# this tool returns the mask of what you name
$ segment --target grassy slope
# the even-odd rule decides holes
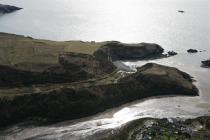
[[[78,41],[72,41],[60,42],[44,40],[39,40],[23,37],[25,36],[12,35],[10,34],[0,33],[0,65],[12,65],[26,63],[35,63],[53,64],[57,63],[59,54],[65,52],[76,52],[80,53],[91,54],[100,47],[103,43],[86,42]]]

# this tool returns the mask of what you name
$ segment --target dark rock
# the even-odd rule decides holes
[[[78,83],[78,87],[71,88],[72,86],[67,87],[63,87],[63,84],[60,88],[57,84],[54,88],[45,87],[50,90],[44,91],[40,90],[39,93],[35,93],[25,94],[21,95],[18,91],[19,96],[13,96],[12,99],[9,96],[4,98],[0,98],[0,126],[4,126],[9,124],[18,122],[28,118],[37,117],[54,122],[78,118],[83,117],[97,113],[109,108],[115,107],[123,104],[129,102],[147,97],[163,95],[187,95],[191,96],[198,95],[198,91],[192,83],[191,77],[187,74],[178,70],[178,69],[150,63],[138,68],[137,72],[120,79],[119,79],[117,83],[112,83],[106,84],[106,82],[99,84],[101,81],[99,80],[93,81],[90,86],[87,86],[87,83]],[[106,80],[104,77],[102,81]]]
[[[206,120],[206,128],[210,130],[210,118]]]
[[[76,53],[64,53],[59,56],[59,63],[57,64],[52,65],[48,64],[42,65],[44,64],[18,64],[14,66],[6,66],[0,65],[0,87],[10,87],[29,86],[35,84],[60,83],[66,83],[73,82],[90,79],[91,78],[96,78],[110,73],[114,71],[116,68],[111,62],[104,60],[100,60],[100,61],[96,59],[91,55],[82,54]],[[34,70],[33,71],[27,70],[27,67],[31,67],[29,68]]]
[[[208,60],[202,61],[202,65],[205,67],[210,67],[210,59]]]
[[[57,83],[62,83],[73,82],[86,79],[91,78],[94,76],[84,71],[80,70],[80,68],[75,65],[72,64],[68,66],[73,68],[71,70],[70,68],[68,69],[66,68],[61,65],[57,65],[49,67],[46,71],[42,72],[35,72],[20,70],[12,67],[6,66],[0,66],[0,87],[13,87],[30,86],[34,84],[38,84]]]
[[[170,122],[166,119],[159,119],[145,118],[137,120],[135,120],[126,124],[126,125],[122,126],[118,132],[111,134],[106,138],[103,140],[118,140],[116,139],[125,140],[139,140],[140,136],[145,136],[149,137],[153,140],[158,140],[162,139],[167,140],[175,139],[180,140],[208,140],[210,136],[209,130],[210,131],[209,123],[210,117],[208,116],[204,116],[198,118],[182,120],[177,120],[173,122]],[[149,123],[147,122],[155,122],[156,124],[157,125],[147,126],[145,124]]]
[[[184,13],[186,12],[182,10],[178,10],[179,13]]]
[[[113,42],[108,42],[103,46],[97,50],[94,54],[94,56],[100,59],[107,59],[111,61],[122,60],[135,60],[146,59],[150,59],[160,57],[164,55],[162,54],[164,50],[162,47],[157,44],[144,43],[134,44],[126,44],[115,41],[111,41]]]
[[[145,89],[149,87],[151,89],[159,89],[159,90],[155,92],[158,92],[162,90],[168,91],[175,87],[178,88],[173,90],[177,95],[178,91],[181,93],[185,92],[185,95],[198,95],[196,87],[192,84],[192,77],[186,73],[179,70],[175,68],[164,66],[152,63],[149,63],[137,69],[137,72],[131,75],[121,79],[120,82],[124,83],[133,83],[134,85],[139,82],[139,86],[143,86],[144,88]],[[162,85],[165,85],[163,88]],[[189,93],[186,92],[189,91]]]
[[[0,13],[4,13],[3,14],[9,13],[22,9],[22,8],[17,7],[13,6],[0,4]]]
[[[188,49],[187,52],[190,53],[197,53],[199,51],[195,49]]]
[[[169,51],[168,54],[168,56],[173,56],[178,54],[178,53],[173,51]]]

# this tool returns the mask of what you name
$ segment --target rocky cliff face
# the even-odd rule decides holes
[[[126,44],[118,42],[107,42],[106,44],[97,50],[94,54],[97,57],[102,59],[106,59],[114,61],[117,60],[131,60],[135,59],[136,60],[145,59],[149,59],[162,56],[164,54],[162,54],[164,50],[162,47],[156,44],[145,43],[133,44]]]
[[[192,84],[192,80],[191,76],[186,73],[179,70],[175,68],[164,66],[152,63],[149,63],[137,69],[137,72],[120,80],[120,82],[125,83],[130,83],[137,84],[140,86],[144,87],[144,89],[158,89],[157,91],[163,94],[169,92],[171,89],[171,92],[176,92],[175,94],[179,93],[180,91],[181,95],[183,92],[186,96],[188,92],[190,96],[191,95],[197,95],[197,91],[196,87]]]
[[[72,65],[70,64],[75,64],[81,69],[89,73],[90,74],[100,77],[104,75],[108,74],[114,71],[116,68],[112,63],[106,60],[99,60],[95,57],[92,55],[83,54],[68,52],[70,53],[64,53],[59,56],[59,63],[65,66]]]
[[[58,64],[47,64],[43,65],[39,64],[17,64],[13,66],[6,66],[0,65],[0,87],[11,87],[30,86],[34,84],[60,83],[67,83],[85,80],[93,78],[98,78],[102,76],[110,73],[114,71],[116,68],[111,62],[105,60],[101,61],[100,61],[96,59],[91,55],[75,53],[64,53],[59,56]]]
[[[17,7],[13,6],[0,4],[0,13],[4,13],[3,14],[9,13],[22,9],[22,8]]]
[[[45,85],[48,90],[43,91],[39,89],[39,92],[34,93],[32,92],[28,93],[28,88],[24,94],[17,93],[17,96],[12,95],[2,97],[0,101],[0,127],[8,124],[17,122],[22,121],[26,119],[36,117],[41,118],[48,121],[57,121],[69,119],[74,119],[94,114],[96,113],[112,107],[118,106],[125,103],[139,99],[147,97],[163,95],[186,95],[193,96],[198,95],[198,91],[192,83],[191,77],[189,75],[174,68],[164,66],[150,63],[140,68],[135,74],[132,74],[118,80],[118,82],[104,82],[109,80],[106,78],[85,83],[78,83],[77,86],[70,85],[68,86],[58,86],[51,88]]]

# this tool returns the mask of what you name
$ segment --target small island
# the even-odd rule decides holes
[[[190,53],[197,53],[199,51],[195,49],[188,49],[187,52]]]
[[[13,12],[19,10],[23,9],[15,6],[7,5],[0,4],[0,15],[1,13],[4,14]]]
[[[119,69],[114,65],[113,61],[118,60],[128,60],[139,59],[137,60],[160,58],[163,56],[163,49],[160,45],[147,43],[131,44],[127,44],[114,41],[102,42],[65,41],[61,42],[34,39],[30,37],[26,37],[12,34],[0,33],[0,122],[1,127],[16,123],[30,119],[40,122],[46,123],[80,118],[87,116],[133,101],[147,97],[163,95],[177,95],[198,96],[198,89],[193,85],[192,77],[186,73],[174,68],[153,63],[149,63],[137,69],[136,73],[126,73],[123,77],[118,71]]]

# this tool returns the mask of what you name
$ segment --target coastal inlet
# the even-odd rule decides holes
[[[146,117],[161,118],[180,117],[185,118],[202,116],[209,113],[206,107],[199,107],[198,104],[205,105],[199,98],[198,94],[198,90],[193,84],[193,80],[190,75],[175,68],[153,63],[160,63],[172,59],[177,56],[169,57],[163,54],[163,48],[156,44],[143,43],[135,44],[126,44],[118,42],[83,42],[79,41],[57,42],[33,39],[33,38],[2,33],[0,37],[1,41],[1,53],[5,55],[1,60],[1,91],[1,111],[0,115],[1,119],[1,126],[7,126],[13,124],[17,125],[1,131],[0,136],[6,139],[18,138],[25,139],[33,138],[38,139],[50,139],[54,138],[73,139],[91,139],[96,138],[99,134],[103,139],[107,136],[106,132],[112,134],[119,127],[133,120]],[[133,72],[122,75],[117,71],[121,70],[118,64],[122,60],[121,65],[126,64],[124,67],[128,67],[140,63],[138,68]],[[156,98],[135,103],[127,104],[124,107],[120,105],[147,97],[156,96],[162,95],[183,95],[180,97],[174,97]],[[104,112],[89,118],[74,121],[61,122],[65,120],[76,119],[96,114],[103,111]],[[115,109],[104,111],[114,107],[120,107]],[[10,45],[6,42],[10,39]],[[132,52],[138,52],[134,56]],[[138,59],[142,61],[132,61]],[[17,124],[24,121],[26,123]],[[56,121],[61,123],[55,124]]]

